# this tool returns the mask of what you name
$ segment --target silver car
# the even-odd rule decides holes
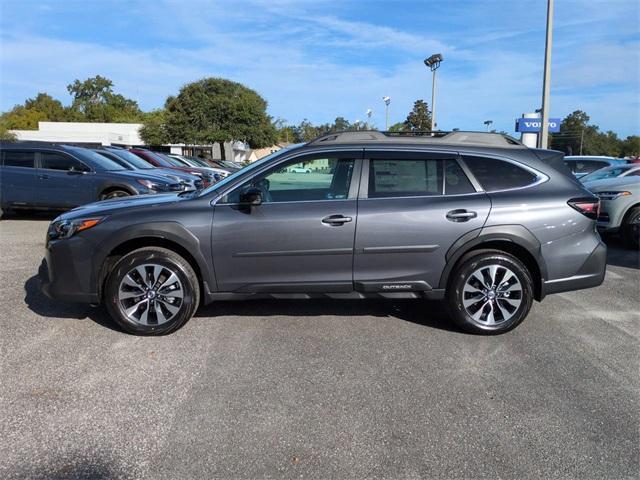
[[[619,232],[630,247],[639,248],[640,212],[640,176],[629,176],[585,182],[585,187],[601,199],[601,205],[597,223],[598,230],[604,233],[612,233]]]
[[[579,179],[583,183],[613,178],[640,176],[640,164],[625,164],[621,165],[616,165],[603,168],[583,176]]]

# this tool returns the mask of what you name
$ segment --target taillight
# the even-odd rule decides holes
[[[589,197],[587,198],[580,198],[572,199],[568,201],[568,205],[587,217],[595,220],[598,218],[600,207],[600,200],[597,198]]]

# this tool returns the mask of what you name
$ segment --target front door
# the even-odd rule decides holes
[[[40,152],[40,167],[38,173],[39,180],[38,185],[38,204],[49,207],[64,208],[71,208],[94,201],[93,175],[88,167],[78,160],[64,153],[58,152]]]
[[[305,156],[285,161],[262,173],[257,174],[221,198],[215,205],[212,230],[212,242],[213,260],[219,292],[343,292],[352,290],[353,251],[356,221],[358,168],[362,151]],[[262,203],[258,205],[245,204],[248,191],[259,192]]]
[[[354,281],[357,289],[365,291],[400,291],[427,290],[437,287],[446,262],[445,255],[454,242],[462,236],[483,226],[490,210],[490,200],[486,194],[477,190],[465,173],[454,152],[447,153],[384,151],[366,151],[363,167],[363,177],[359,202],[354,265]]]

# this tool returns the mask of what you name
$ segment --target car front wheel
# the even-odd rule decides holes
[[[191,265],[178,254],[168,249],[157,247],[145,247],[131,252],[120,259],[108,276],[105,288],[105,302],[107,310],[113,319],[123,330],[136,335],[160,335],[169,333],[179,328],[193,316],[199,304],[199,285],[197,277]]]
[[[511,330],[524,320],[531,308],[533,297],[533,281],[527,268],[515,257],[507,253],[495,250],[479,250],[466,255],[461,260],[455,271],[447,293],[451,316],[456,324],[468,332],[486,334],[498,334]]]

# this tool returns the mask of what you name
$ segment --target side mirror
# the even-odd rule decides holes
[[[249,187],[248,189],[241,193],[239,199],[241,204],[252,206],[256,206],[261,205],[263,200],[262,197],[262,192],[259,188],[253,187]]]

